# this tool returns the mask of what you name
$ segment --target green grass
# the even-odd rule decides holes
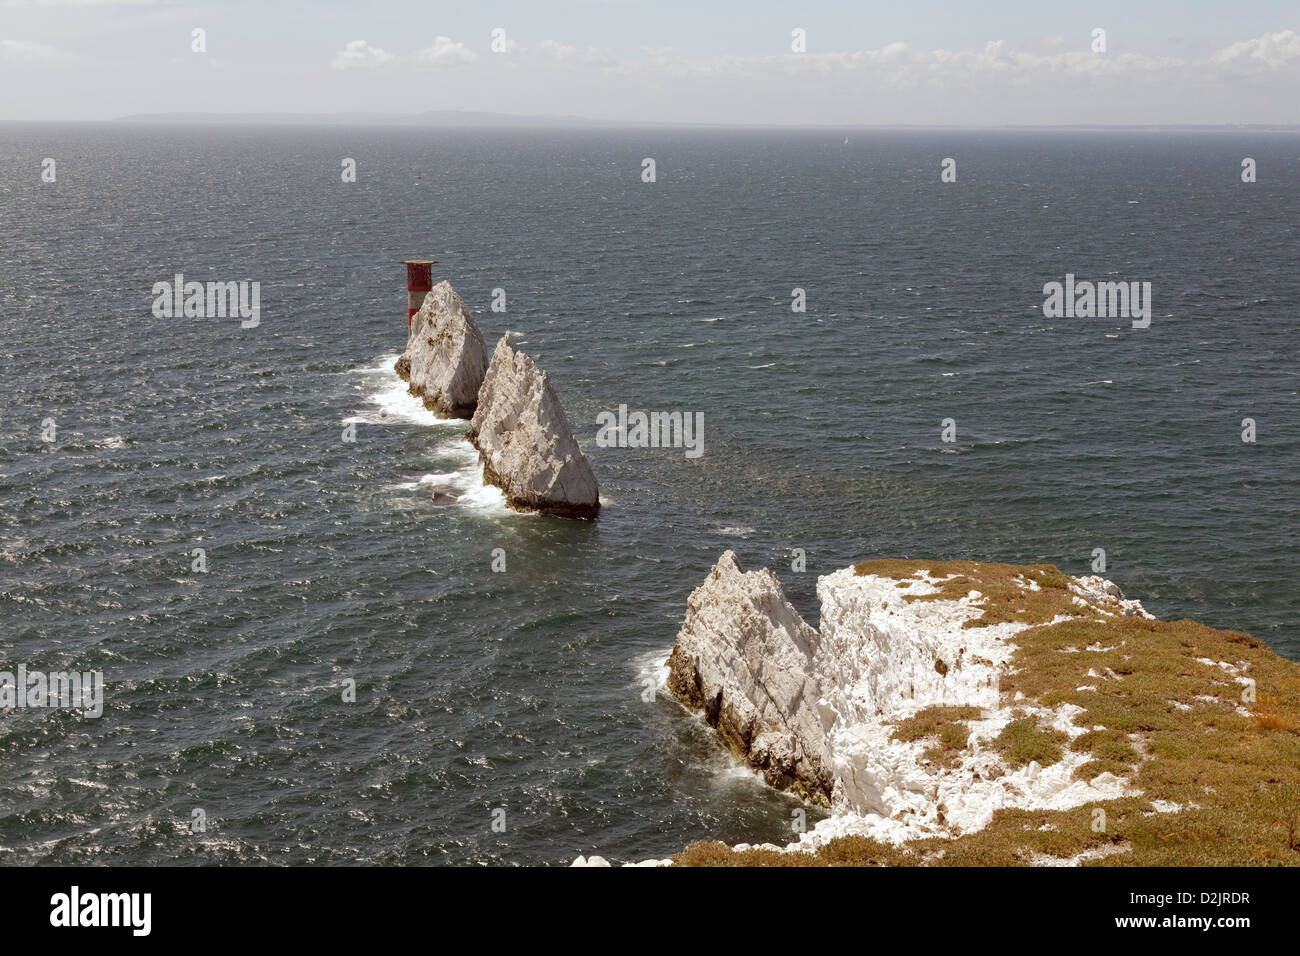
[[[1022,718],[1009,722],[994,741],[994,747],[999,751],[1010,766],[1019,767],[1035,762],[1044,767],[1060,762],[1063,756],[1061,745],[1067,737],[1062,731],[1041,729],[1033,718]]]
[[[940,767],[952,767],[958,763],[969,742],[970,730],[965,721],[978,718],[982,713],[980,708],[968,706],[933,706],[922,710],[911,717],[895,723],[892,738],[900,741],[911,742],[927,738],[935,738],[935,742],[922,753],[923,758]]]
[[[980,708],[969,706],[934,706],[923,709],[910,718],[895,722],[892,738],[906,743],[937,735],[957,722],[980,718],[982,712]]]

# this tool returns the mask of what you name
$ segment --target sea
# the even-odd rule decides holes
[[[1155,614],[1248,632],[1300,661],[1300,381],[1298,367],[1300,133],[1268,130],[1030,130],[165,126],[106,123],[0,125],[0,670],[101,672],[103,715],[53,708],[0,709],[0,864],[568,865],[580,853],[621,861],[666,857],[696,840],[789,843],[804,807],[766,787],[663,689],[664,665],[693,590],[728,548],[746,569],[770,566],[799,610],[817,624],[816,578],[860,560],[888,557],[1051,563],[1074,575],[1098,568]],[[463,422],[438,420],[391,371],[407,337],[404,258],[431,258],[472,310],[490,348],[509,329],[548,375],[602,489],[595,523],[513,512],[482,477]],[[703,415],[703,452],[598,443],[597,415],[627,409]],[[1150,283],[1149,326],[1125,316],[1048,316],[1044,285],[1072,281]],[[184,280],[259,283],[259,319],[155,314],[156,286]]]

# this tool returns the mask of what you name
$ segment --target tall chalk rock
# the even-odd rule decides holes
[[[812,667],[819,636],[786,600],[778,579],[767,569],[744,573],[732,551],[725,551],[703,584],[689,598],[687,613],[669,661],[668,687],[688,706],[701,711],[729,745],[777,788],[794,790],[809,800],[829,807],[834,789],[825,746],[826,734],[817,706],[821,691]]]
[[[411,321],[406,349],[394,365],[396,373],[409,383],[411,393],[422,398],[426,407],[445,417],[470,418],[475,414],[479,392],[488,363],[483,337],[467,307],[448,282],[443,281],[428,292],[420,309]]]
[[[538,511],[582,519],[596,519],[599,509],[599,490],[594,474],[573,437],[561,404],[548,378],[528,356],[515,348],[515,334],[507,332],[496,346],[478,395],[478,404],[467,438],[479,451],[486,481],[502,489],[510,506],[518,510]]]

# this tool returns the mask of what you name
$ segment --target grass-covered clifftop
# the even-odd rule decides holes
[[[1017,620],[1032,625],[1011,639],[1017,648],[999,685],[1001,704],[1018,714],[991,743],[1009,768],[1038,762],[1041,767],[1059,761],[1066,748],[1089,757],[1074,773],[1085,781],[1108,771],[1128,781],[1131,794],[1067,810],[1000,809],[984,829],[953,837],[920,839],[896,846],[861,837],[839,837],[814,852],[734,851],[720,843],[695,843],[673,858],[677,865],[975,865],[1072,864],[1124,866],[1300,865],[1300,665],[1282,658],[1248,634],[1213,629],[1188,620],[1162,621],[1127,614],[1117,598],[1110,617],[1090,611],[1070,588],[1072,579],[1051,566],[890,560],[858,564],[855,573],[905,581],[920,573],[942,580],[937,593],[903,600],[953,600],[979,590],[984,614],[965,623],[970,628]],[[978,707],[931,707],[895,724],[895,739],[923,741],[930,773],[946,774],[973,745],[965,722],[981,717]],[[1072,738],[1037,723],[1030,709],[1077,705],[1074,723],[1086,731]]]

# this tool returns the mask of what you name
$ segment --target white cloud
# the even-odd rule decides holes
[[[507,56],[480,55],[445,36],[438,36],[430,47],[406,54],[390,54],[355,40],[336,60],[334,66],[395,64],[403,69],[457,67],[458,83],[446,92],[465,108],[558,112],[637,119],[779,123],[894,122],[943,125],[1097,123],[1300,122],[1300,103],[1260,90],[1251,77],[1282,69],[1300,69],[1300,36],[1290,30],[1232,44],[1209,57],[1186,58],[1129,52],[1093,53],[1086,43],[1068,44],[1060,37],[1037,38],[1025,49],[998,39],[960,50],[918,48],[897,40],[872,49],[759,55],[697,55],[666,48],[648,49],[621,61],[605,50],[549,40],[528,44],[509,43]],[[507,74],[491,68],[497,59],[509,62]]]
[[[366,40],[354,40],[347,43],[344,49],[333,58],[330,65],[332,69],[339,70],[376,68],[392,62],[398,59],[395,55],[371,45]]]
[[[1300,58],[1300,36],[1289,29],[1276,33],[1267,33],[1257,38],[1234,43],[1216,52],[1211,58],[1212,63],[1229,66],[1278,69]]]
[[[537,59],[566,63],[603,66],[612,66],[616,64],[616,60],[608,51],[593,47],[583,49],[546,39],[532,48],[526,48],[523,52]]]
[[[1067,75],[1100,77],[1162,70],[1185,65],[1177,59],[1136,54],[1095,54],[1086,50],[1044,54],[1010,50],[1002,40],[993,40],[977,51],[917,50],[902,42],[892,42],[878,49],[856,51],[758,56],[683,57],[664,49],[648,51],[647,60],[627,66],[635,70],[647,67],[674,74],[736,75],[740,76],[859,75],[888,83],[906,84],[923,81],[930,86],[944,81],[959,84],[976,78],[1006,78]]]
[[[439,68],[473,64],[481,58],[465,44],[439,34],[431,45],[408,55],[397,55],[371,45],[363,40],[350,41],[331,61],[331,67],[336,70],[376,67],[398,62],[419,67]],[[508,38],[503,53],[516,63],[566,64],[578,66],[614,66],[617,62],[608,51],[593,47],[583,49],[549,40],[543,41],[533,46],[526,46]]]
[[[462,43],[454,41],[448,37],[439,35],[435,39],[432,46],[418,51],[413,55],[412,60],[420,65],[437,68],[473,63],[478,59],[477,55]]]

